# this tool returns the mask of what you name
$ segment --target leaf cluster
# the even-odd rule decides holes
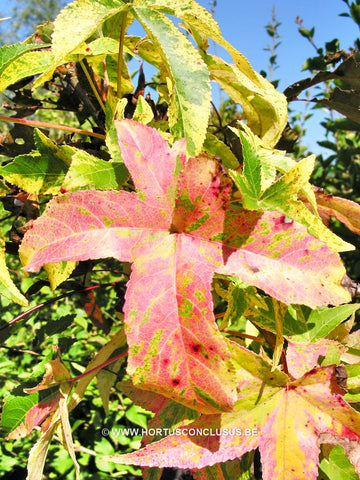
[[[4,446],[9,467],[16,455],[27,461],[28,479],[53,478],[45,460],[65,478],[80,478],[80,470],[86,470],[84,478],[131,477],[142,473],[143,478],[160,479],[163,467],[190,469],[193,478],[252,478],[259,462],[254,452],[260,452],[264,478],[315,478],[343,465],[351,476],[359,473],[357,450],[360,439],[360,424],[358,387],[360,344],[354,325],[357,285],[346,274],[339,253],[354,250],[353,245],[327,227],[332,216],[358,236],[360,206],[350,198],[329,197],[310,183],[316,161],[312,154],[298,161],[277,147],[287,123],[287,99],[267,80],[253,70],[246,58],[225,40],[212,16],[193,0],[96,0],[79,0],[67,5],[53,22],[26,40],[0,48],[0,88],[8,96],[2,120],[13,124],[3,138],[1,174],[1,225],[0,286],[1,300],[4,372],[10,372],[1,393],[13,392],[4,401],[1,424],[8,441]],[[210,118],[211,96],[210,81],[215,81],[229,94],[229,105]],[[146,62],[157,68],[156,101],[146,92]],[[210,38],[231,53],[233,64],[207,52]],[[346,79],[357,65],[352,55],[341,64]],[[143,37],[128,34],[131,24],[139,23],[146,32]],[[125,427],[147,428],[143,435],[126,435]],[[133,86],[131,65],[138,62],[138,84]],[[21,357],[16,377],[12,355]],[[17,304],[28,309],[19,314]],[[315,32],[301,32],[310,39]]]

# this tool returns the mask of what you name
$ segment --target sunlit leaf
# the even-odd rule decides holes
[[[5,69],[1,72],[0,81],[0,92],[10,85],[25,77],[37,74],[42,72],[48,68],[53,63],[54,57],[53,53],[50,51],[44,50],[42,51],[33,51],[27,52],[16,58],[4,68]]]
[[[129,175],[124,163],[110,162],[97,158],[84,151],[78,150],[72,157],[71,165],[64,178],[62,184],[62,190],[69,191],[87,188],[95,188],[100,190],[117,189],[125,182]]]
[[[71,158],[76,150],[68,146],[60,147],[57,146],[39,130],[35,129],[34,134],[35,142],[38,150],[34,153],[17,156],[12,162],[0,167],[0,174],[8,181],[29,193],[33,193],[54,194],[59,193],[63,180],[71,162]]]
[[[8,269],[6,265],[5,252],[5,241],[0,232],[0,295],[3,295],[7,298],[23,306],[29,305],[27,299],[23,296],[14,283],[10,276]]]
[[[106,19],[119,12],[124,8],[125,4],[122,0],[99,0],[95,2],[91,0],[80,0],[68,4],[60,13],[54,22],[54,31],[52,35],[52,59],[51,63],[41,70],[44,72],[34,83],[34,88],[36,88],[46,81],[50,79],[56,67],[64,62],[67,56],[72,52],[94,32]]]
[[[311,212],[302,201],[298,200],[298,196],[305,187],[311,190],[309,182],[310,176],[314,167],[315,157],[316,156],[312,155],[296,163],[282,176],[269,186],[265,191],[261,192],[261,179],[260,174],[262,167],[261,159],[246,137],[239,130],[244,152],[244,166],[243,173],[237,171],[230,171],[230,175],[243,195],[244,198],[243,203],[246,208],[253,209],[260,209],[273,210],[284,213],[289,220],[293,219],[305,226],[309,233],[322,240],[328,244],[328,246],[336,251],[344,251],[353,250],[355,247],[341,239],[325,226],[319,217]],[[305,197],[304,192],[301,197]]]
[[[164,59],[168,67],[172,85],[170,90],[169,119],[170,128],[175,139],[186,138],[188,153],[195,156],[201,149],[205,138],[210,110],[210,103],[211,95],[209,73],[200,55],[187,38],[162,14],[139,5],[134,7],[134,11],[154,42],[158,47],[159,51],[163,53]]]
[[[143,388],[149,388],[187,405],[209,413],[217,409],[229,409],[233,392],[233,381],[228,362],[230,355],[214,323],[211,293],[211,284],[214,272],[237,276],[247,283],[255,285],[285,303],[304,303],[311,306],[346,302],[350,294],[340,286],[344,271],[338,256],[315,238],[308,235],[301,225],[284,223],[281,215],[228,209],[231,182],[213,158],[203,155],[185,162],[184,145],[180,140],[171,149],[156,130],[130,120],[117,122],[119,141],[125,163],[131,173],[137,192],[81,191],[58,197],[50,202],[44,214],[27,234],[21,246],[21,257],[29,270],[36,270],[44,264],[69,259],[76,261],[114,256],[120,260],[134,262],[130,281],[128,285],[124,310],[130,351],[128,369],[135,383]],[[184,164],[179,177],[178,153]],[[204,377],[204,368],[208,370],[210,376]],[[149,276],[153,280],[149,289]]]
[[[35,445],[31,448],[28,459],[27,467],[28,471],[27,480],[39,480],[42,476],[42,475],[47,454],[52,438],[58,425],[57,423],[52,423],[49,427],[41,436]]]
[[[167,437],[130,454],[108,456],[103,458],[111,462],[148,466],[190,468],[201,468],[236,458],[251,450],[259,447],[262,461],[263,480],[278,478],[316,480],[318,473],[319,454],[320,450],[318,440],[326,432],[342,439],[350,439],[360,443],[360,414],[346,403],[341,396],[335,382],[335,367],[331,365],[311,370],[298,380],[283,383],[279,372],[270,373],[269,368],[264,365],[261,370],[252,370],[247,379],[248,389],[240,390],[239,399],[234,412],[204,416],[183,428],[181,435]],[[244,364],[242,359],[241,366],[238,370],[239,380],[244,379],[243,373],[248,364]],[[238,349],[241,359],[243,349]],[[209,431],[213,432],[213,436],[209,436]]]
[[[209,12],[194,0],[135,0],[135,5],[144,5],[181,18],[188,31],[192,34],[192,30],[200,33],[201,39],[199,43],[200,50],[214,80],[218,81],[223,88],[234,100],[242,105],[244,112],[243,116],[252,130],[271,146],[276,144],[287,122],[287,104],[285,96],[276,90],[270,82],[253,70],[248,60],[228,42],[224,38],[216,22]],[[205,49],[209,43],[203,39],[209,37],[230,53],[235,63],[235,68],[217,58],[206,54]],[[229,65],[229,71],[225,66],[225,70],[221,71],[224,65]],[[215,64],[218,63],[219,71]],[[233,89],[231,93],[227,89]]]

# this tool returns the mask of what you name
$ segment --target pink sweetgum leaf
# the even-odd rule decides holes
[[[142,439],[142,446],[143,446],[157,439],[167,436],[168,432],[190,423],[199,417],[199,413],[161,395],[149,391],[141,390],[135,387],[129,381],[123,381],[116,386],[137,404],[148,410],[154,412],[155,416],[148,421],[147,432]]]
[[[317,365],[319,356],[325,357],[330,347],[334,348],[339,354],[339,356],[344,353],[347,349],[345,346],[333,340],[324,338],[312,343],[296,343],[288,340],[287,355],[287,359],[289,362],[289,372],[295,379],[300,377]]]
[[[19,253],[28,271],[35,271],[45,264],[68,260],[77,261],[110,257],[133,263],[124,306],[126,331],[129,348],[128,370],[136,386],[154,391],[204,413],[231,409],[236,395],[229,350],[214,321],[211,287],[214,273],[237,276],[248,283],[255,285],[285,303],[303,303],[310,306],[345,303],[350,297],[340,284],[345,272],[338,255],[320,241],[309,235],[302,225],[285,223],[283,214],[248,211],[230,204],[231,182],[214,159],[204,154],[186,161],[184,144],[181,140],[171,148],[156,130],[130,120],[121,120],[116,125],[122,156],[136,187],[136,192],[90,190],[73,192],[53,199],[25,236]]]
[[[281,378],[271,380],[271,376],[277,372],[270,372],[270,366],[260,368],[261,359],[256,355],[257,372],[259,383],[254,379],[251,386],[249,375],[245,390],[239,389],[239,399],[235,406],[235,412],[212,415],[203,415],[197,420],[183,428],[181,435],[173,435],[148,445],[140,450],[129,454],[102,457],[110,462],[154,467],[203,468],[237,458],[249,451],[259,447],[262,459],[264,480],[279,478],[290,480],[316,480],[318,473],[319,449],[319,440],[325,434],[331,434],[338,438],[348,439],[360,443],[360,414],[346,403],[339,393],[340,389],[336,383],[335,366],[331,365],[306,372],[300,379],[281,384]],[[243,377],[239,369],[238,374]]]
[[[324,193],[323,193],[319,187],[313,187],[315,192],[318,212],[324,223],[328,225],[332,217],[334,217],[345,225],[354,233],[360,234],[360,206],[359,204],[348,199],[342,198]],[[306,203],[306,199],[301,196],[301,200]]]

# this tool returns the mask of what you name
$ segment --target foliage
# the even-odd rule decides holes
[[[359,304],[351,302],[355,285],[346,275],[339,253],[353,251],[353,245],[323,224],[332,216],[358,236],[360,206],[348,198],[330,197],[309,183],[315,162],[313,154],[297,162],[278,146],[287,123],[287,98],[252,68],[245,57],[226,42],[211,15],[193,0],[77,0],[64,8],[52,24],[40,29],[25,42],[0,47],[0,87],[8,95],[7,109],[15,114],[0,119],[15,124],[3,138],[1,174],[2,226],[0,269],[2,317],[2,346],[10,355],[2,357],[4,374],[10,373],[2,390],[5,397],[1,422],[7,441],[4,446],[7,469],[28,456],[27,479],[52,478],[59,473],[65,478],[82,478],[135,477],[141,473],[144,478],[159,479],[165,467],[189,468],[194,479],[254,477],[256,468],[255,451],[260,452],[264,478],[311,479],[344,468],[347,479],[359,474],[360,413],[358,388],[360,347],[358,331],[352,331]],[[140,64],[137,87],[132,84],[131,58],[152,64],[158,70],[157,101],[145,94],[145,68]],[[230,108],[216,112],[219,128],[214,130],[211,109],[210,81],[217,81],[230,97]],[[233,65],[208,52],[210,37],[231,54]],[[145,38],[127,34],[132,23],[139,23],[146,32]],[[339,67],[354,83],[347,57],[332,75],[339,77]],[[11,356],[21,356],[19,374],[15,376]],[[183,35],[174,17],[180,20],[188,36]],[[51,113],[45,119],[42,110],[51,105]],[[18,315],[16,303],[28,308]],[[339,105],[335,106],[351,117],[353,113]],[[322,100],[335,107],[333,96]],[[294,85],[286,94],[297,95]],[[327,78],[323,71],[316,80]]]

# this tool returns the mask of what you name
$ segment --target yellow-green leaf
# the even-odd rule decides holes
[[[79,0],[68,4],[60,13],[54,22],[54,31],[52,35],[52,43],[53,61],[42,70],[44,72],[34,83],[34,88],[36,88],[46,81],[50,79],[56,67],[64,63],[67,56],[71,53],[83,42],[89,38],[104,21],[119,12],[125,7],[125,3],[121,0]]]
[[[68,279],[70,275],[76,266],[78,262],[64,261],[58,263],[45,265],[44,268],[47,273],[48,278],[50,283],[51,289],[54,290],[63,282]]]
[[[209,72],[199,54],[188,39],[180,32],[169,19],[159,12],[135,4],[134,11],[137,17],[161,53],[168,66],[170,102],[168,114],[169,118],[170,129],[176,140],[186,137],[188,154],[194,156],[201,150],[205,139],[210,109],[211,92],[209,76]]]
[[[94,188],[100,190],[105,190],[118,189],[128,178],[129,174],[123,162],[109,162],[98,158],[82,150],[77,150],[73,156],[71,165],[63,181],[62,188],[68,191],[73,190]]]
[[[29,193],[40,194],[58,194],[71,161],[71,156],[76,150],[68,146],[58,147],[37,128],[34,132],[34,138],[38,150],[32,153],[18,156],[10,163],[4,166],[0,167],[0,174],[8,181],[16,185]]]
[[[84,376],[78,381],[77,385],[68,405],[68,410],[70,411],[78,405],[82,399],[85,391],[87,387],[96,374],[99,372],[100,368],[96,371],[96,367],[98,367],[106,361],[113,353],[117,349],[125,347],[126,343],[126,337],[124,332],[124,328],[122,328],[116,332],[112,338],[96,355],[93,359],[88,365],[84,373],[89,372],[88,374]]]
[[[59,423],[51,423],[51,424],[47,430],[43,433],[38,441],[31,449],[29,455],[27,467],[28,473],[26,480],[37,480],[41,479],[47,454],[50,444],[52,438]]]
[[[237,170],[230,170],[230,175],[239,189],[243,196],[243,204],[245,208],[257,210],[262,209],[284,213],[290,222],[294,220],[304,225],[309,233],[327,243],[329,247],[336,251],[347,251],[355,249],[352,245],[346,242],[336,235],[324,225],[317,213],[312,213],[298,197],[302,195],[308,200],[314,211],[315,205],[315,196],[310,185],[309,180],[314,167],[315,156],[311,155],[300,162],[296,162],[275,150],[275,159],[271,160],[270,152],[264,147],[262,142],[256,142],[254,136],[249,135],[248,128],[244,128],[245,133],[232,129],[240,138],[243,146],[244,162],[243,174]],[[284,175],[262,191],[264,184],[268,184],[272,176],[271,167],[275,167],[280,171],[285,171]],[[255,173],[260,169],[261,175]],[[267,177],[266,181],[262,180]]]
[[[274,147],[287,123],[287,102],[285,96],[274,88],[272,84],[253,69],[245,56],[235,49],[222,35],[218,25],[209,12],[193,0],[135,0],[136,5],[147,6],[181,18],[190,32],[199,32],[199,36],[193,35],[209,67],[214,79],[218,81],[231,97],[227,89],[231,89],[236,95],[232,98],[243,106],[245,119],[252,130],[263,139],[266,144]],[[235,63],[232,75],[231,73],[232,67],[216,57],[207,56],[204,50],[209,43],[203,40],[205,35],[211,38],[230,53]],[[234,81],[241,84],[240,89],[234,88]],[[227,65],[231,68],[222,71],[223,65]],[[219,59],[219,70],[216,75],[216,67]]]
[[[315,215],[300,201],[296,198],[299,192],[308,182],[314,166],[315,156],[312,155],[299,162],[264,192],[259,202],[259,207],[270,207],[275,210],[284,213],[290,218],[302,223],[307,229],[309,233],[322,240],[327,243],[329,247],[336,251],[345,251],[354,250],[354,246],[346,242],[336,235],[324,225],[319,217]]]
[[[0,234],[0,295],[3,295],[7,298],[23,306],[28,305],[28,301],[21,293],[17,288],[10,276],[8,269],[6,265],[5,254],[5,241]]]
[[[54,57],[52,52],[44,50],[45,51],[34,51],[28,52],[23,55],[16,58],[2,71],[0,78],[0,92],[10,85],[25,77],[40,73],[47,69],[53,62]]]
[[[133,119],[141,123],[146,124],[147,124],[152,121],[153,117],[153,113],[151,108],[147,101],[145,100],[143,96],[139,95],[135,111],[133,117]]]

